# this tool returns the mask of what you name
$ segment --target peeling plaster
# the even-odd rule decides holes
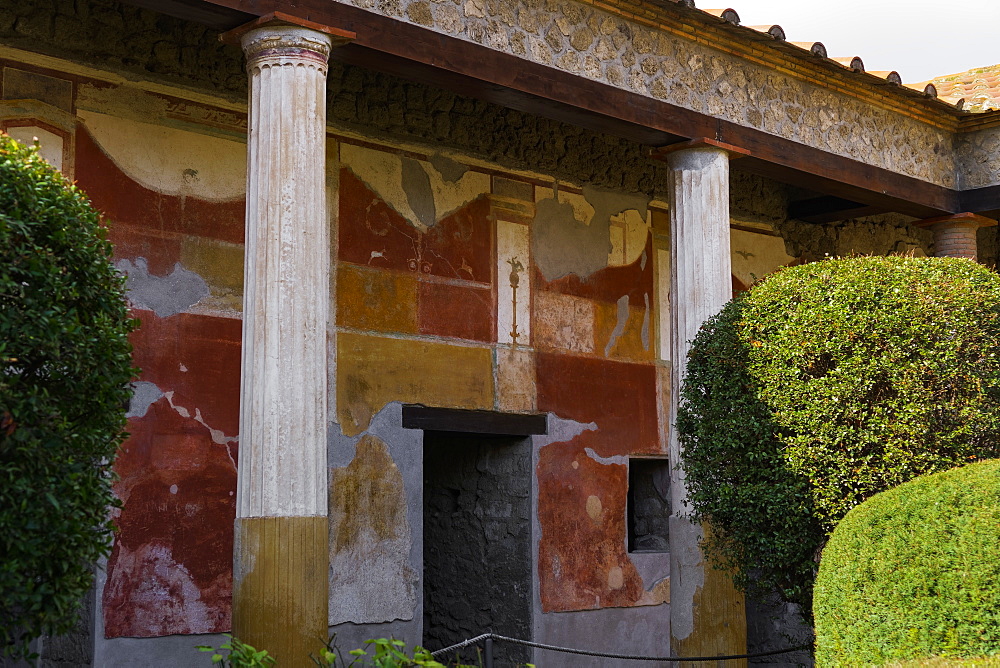
[[[137,381],[132,384],[133,390],[133,394],[130,401],[129,408],[125,416],[127,418],[140,418],[145,416],[150,406],[164,396],[163,393],[156,384],[146,381]]]
[[[596,422],[584,423],[560,417],[550,412],[547,416],[547,427],[546,434],[533,437],[533,441],[536,447],[540,448],[551,444],[571,441],[579,435],[587,431],[597,431],[598,427]]]
[[[628,465],[629,458],[625,455],[614,455],[607,457],[603,457],[598,454],[591,447],[586,447],[585,452],[588,457],[601,464],[606,465]]]
[[[149,273],[146,258],[140,257],[133,261],[124,258],[115,263],[115,267],[127,276],[126,286],[129,301],[135,308],[153,310],[158,317],[165,318],[185,311],[210,293],[208,285],[199,275],[185,269],[179,263],[175,264],[173,271],[165,276],[156,276]]]
[[[624,332],[630,315],[629,302],[629,298],[627,294],[619,298],[617,302],[616,324],[606,345],[604,351],[605,357],[609,356],[612,349]]]
[[[199,408],[196,408],[193,416],[189,409],[174,403],[174,391],[163,392],[161,396],[166,398],[171,408],[182,417],[191,418],[206,428],[209,432],[213,442],[220,445],[225,445],[238,442],[238,436],[226,436],[221,430],[211,427],[204,419]],[[235,463],[231,453],[229,453],[230,459],[235,467]]]
[[[386,152],[344,143],[341,146],[341,165],[347,168],[387,205],[414,227],[424,232],[484,194],[490,192],[490,175],[469,170],[463,165],[443,156],[432,156],[430,163]]]
[[[345,622],[362,623],[383,622],[398,619],[411,619],[416,605],[417,573],[409,564],[408,557],[412,541],[402,474],[390,455],[386,442],[367,433],[356,444],[355,457],[348,466],[331,470],[329,513],[330,521],[330,598],[329,621],[331,625]]]
[[[578,207],[567,201],[560,201],[558,189],[554,188],[552,197],[536,201],[536,212],[532,228],[532,240],[533,256],[546,281],[552,281],[567,275],[574,274],[584,279],[609,265],[609,257],[613,249],[610,231],[612,217],[627,211],[637,211],[642,220],[647,219],[647,207],[652,198],[648,195],[613,192],[586,186],[583,190],[583,198],[594,212],[589,220],[583,220]]]
[[[670,517],[671,557],[671,577],[673,581],[671,596],[671,636],[678,640],[684,640],[694,632],[696,619],[695,608],[695,601],[697,594],[705,585],[705,571],[699,546],[702,538],[701,527],[692,523],[687,519],[676,515]]]
[[[457,183],[469,170],[468,166],[454,160],[440,153],[436,153],[428,159],[431,165],[445,181],[452,183]]]

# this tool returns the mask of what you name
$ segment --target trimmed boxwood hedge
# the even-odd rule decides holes
[[[849,512],[834,531],[824,551],[815,590],[816,659],[819,665],[880,665],[891,660],[933,657],[983,657],[1000,654],[1000,460],[992,460],[918,478],[870,498]]]
[[[944,470],[976,459],[1000,456],[1000,276],[972,261],[950,258],[858,257],[823,261],[780,270],[735,299],[702,327],[690,351],[677,424],[693,517],[714,527],[703,548],[715,565],[733,573],[737,584],[752,594],[780,593],[787,601],[799,603],[808,617],[818,556],[833,527],[852,508],[871,496],[922,474]]]
[[[121,440],[132,372],[128,335],[134,325],[125,306],[123,280],[110,263],[111,249],[97,215],[84,196],[32,150],[0,133],[0,655],[25,653],[27,640],[38,635],[64,632],[73,624],[82,597],[93,583],[93,564],[108,552],[111,534],[108,510],[113,504],[111,465]]]

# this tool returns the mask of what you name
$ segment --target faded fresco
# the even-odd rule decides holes
[[[332,301],[336,318],[331,354],[335,431],[356,445],[331,468],[331,623],[376,623],[414,619],[420,598],[420,575],[411,557],[421,534],[413,524],[413,473],[397,465],[401,445],[373,427],[401,403],[546,414],[578,428],[560,432],[536,447],[537,586],[543,612],[660,605],[668,601],[668,578],[627,551],[626,524],[629,456],[666,457],[663,388],[670,384],[662,317],[669,307],[669,224],[665,205],[646,194],[620,192],[502,171],[453,153],[443,154],[343,138],[333,143],[338,211]],[[233,527],[238,444],[245,154],[233,113],[148,93],[131,94],[87,81],[76,81],[75,131],[41,137],[108,219],[117,268],[126,276],[130,305],[141,324],[132,339],[140,374],[128,416],[129,435],[117,463],[116,492],[123,502],[100,603],[107,638],[224,632],[230,630]],[[734,290],[742,289],[779,267],[796,261],[772,225],[734,223],[733,244]],[[26,131],[41,127],[27,119],[7,122]]]
[[[107,567],[107,582],[102,598],[106,637],[222,632],[230,629],[232,546],[238,440],[242,275],[243,200],[240,169],[230,170],[244,161],[245,147],[238,142],[83,111],[75,140],[78,183],[108,219],[118,269],[126,275],[132,312],[142,323],[132,337],[135,364],[141,371],[128,415],[128,437],[116,462],[116,492],[124,505],[115,518],[118,530]]]

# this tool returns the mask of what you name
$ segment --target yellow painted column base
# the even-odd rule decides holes
[[[266,649],[282,668],[314,666],[309,654],[318,656],[328,636],[328,518],[320,516],[301,517],[271,517],[237,518],[235,525],[233,606],[233,636],[258,649]]]

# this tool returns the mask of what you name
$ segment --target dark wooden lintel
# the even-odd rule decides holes
[[[993,185],[984,187],[963,191],[960,198],[961,202],[960,210],[974,212],[980,215],[996,219],[1000,219],[1000,185]]]
[[[814,223],[827,223],[883,213],[884,209],[833,196],[824,196],[814,198],[790,202],[788,209],[789,218]]]
[[[402,427],[410,429],[421,429],[427,431],[440,431],[515,436],[525,436],[543,434],[547,433],[547,419],[545,414],[525,414],[480,410],[472,410],[432,407],[408,404],[402,407]]]

